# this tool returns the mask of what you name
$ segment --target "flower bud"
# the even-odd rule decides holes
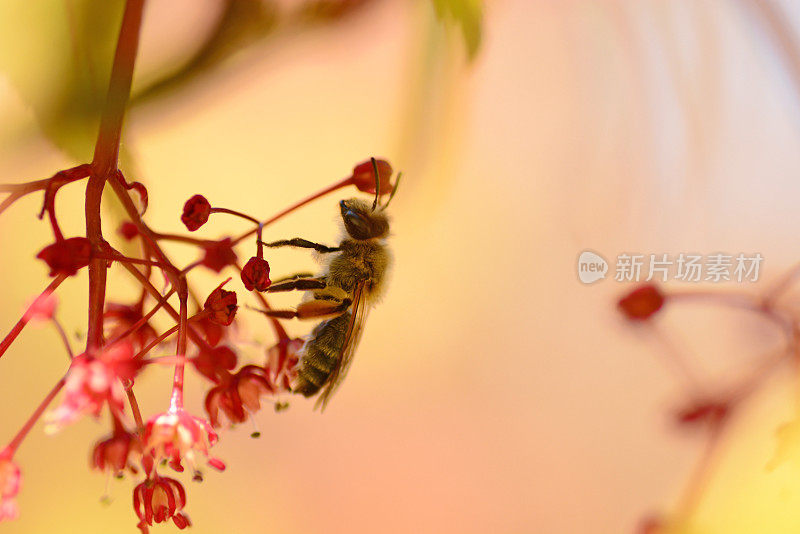
[[[183,223],[189,231],[195,231],[207,222],[211,212],[211,206],[207,199],[201,195],[194,195],[185,203],[181,219]]]
[[[210,312],[209,319],[219,324],[227,326],[231,324],[234,320],[237,308],[237,296],[235,292],[229,291],[222,289],[222,284],[209,295],[204,304],[204,310]]]
[[[241,277],[244,286],[250,291],[256,290],[263,293],[271,284],[269,276],[270,270],[269,263],[262,258],[256,257],[251,257],[242,270]]]
[[[375,195],[375,175],[373,166],[371,160],[367,160],[354,167],[351,178],[352,182],[360,191]],[[378,171],[381,195],[390,193],[393,187],[390,181],[393,171],[392,167],[386,160],[380,159],[376,159],[376,164]]]
[[[660,310],[664,303],[665,297],[657,287],[651,284],[647,284],[632,291],[618,301],[618,306],[621,312],[625,315],[627,319],[634,321],[643,321],[648,319],[653,315]]]

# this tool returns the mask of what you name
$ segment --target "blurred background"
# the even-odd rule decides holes
[[[148,2],[122,157],[124,172],[149,188],[148,224],[163,232],[181,232],[180,211],[186,199],[199,192],[218,205],[265,217],[349,174],[353,165],[375,154],[406,174],[392,207],[395,266],[388,296],[372,313],[349,378],[323,416],[299,398],[283,414],[266,407],[255,417],[262,439],[250,439],[250,427],[223,431],[217,453],[229,464],[225,474],[209,473],[202,484],[187,482],[193,533],[477,533],[608,534],[634,532],[649,514],[670,514],[682,496],[707,443],[703,433],[679,431],[673,413],[686,403],[686,393],[663,358],[665,338],[709,384],[729,384],[782,346],[781,334],[752,313],[701,305],[665,309],[655,329],[633,328],[618,317],[614,303],[629,287],[610,278],[588,286],[577,281],[575,260],[582,250],[593,249],[612,261],[619,253],[761,253],[765,258],[758,284],[720,284],[715,289],[759,291],[800,260],[796,239],[800,190],[800,5],[786,0],[518,0],[356,1],[155,0]],[[90,159],[123,2],[4,0],[0,10],[0,182],[27,181]],[[700,503],[683,533],[786,533],[800,530],[800,466],[789,463],[769,472],[765,468],[775,449],[775,428],[794,416],[795,373],[787,368],[771,376],[739,412],[717,454]],[[88,471],[89,449],[107,426],[87,419],[52,437],[37,427],[16,456],[24,471],[20,520],[2,525],[3,532],[132,532],[136,522],[130,503],[131,484]],[[31,194],[0,217],[0,326],[7,332],[31,297],[46,285],[46,266],[33,257],[50,239],[48,223],[36,219],[42,198]],[[67,367],[58,337],[49,327],[29,327],[0,363],[0,441],[10,438]],[[337,195],[330,195],[268,228],[267,240],[298,236],[328,244],[337,240]],[[75,336],[85,333],[87,279],[84,272],[60,287],[60,319]],[[166,408],[171,372],[156,366],[139,378],[136,389],[146,416]],[[241,309],[240,351],[256,362],[273,339],[264,318]],[[66,235],[83,232],[82,184],[59,193],[58,214]],[[282,250],[268,257],[275,277],[314,267],[308,253]],[[197,233],[208,238],[239,233],[248,226],[219,216]],[[110,270],[112,297],[130,299],[136,289],[117,265]],[[200,412],[205,383],[193,374],[187,382],[191,407]],[[108,202],[104,233],[115,241],[120,208]],[[182,264],[196,259],[192,248],[176,244],[169,249]],[[209,292],[222,277],[203,272],[192,280]],[[289,323],[290,333],[302,336],[310,326]],[[256,304],[239,285],[239,303]],[[286,295],[275,303],[289,307],[297,296]]]

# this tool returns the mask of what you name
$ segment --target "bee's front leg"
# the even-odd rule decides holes
[[[318,252],[323,253],[329,253],[336,252],[340,250],[338,247],[330,247],[301,238],[293,238],[286,240],[281,240],[269,243],[261,241],[259,243],[268,247],[277,247],[288,246],[313,249]]]
[[[309,290],[321,289],[325,288],[327,284],[324,277],[310,278],[297,278],[274,283],[268,287],[267,292],[280,292],[296,290],[300,290],[304,291]]]

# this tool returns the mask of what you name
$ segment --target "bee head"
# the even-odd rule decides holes
[[[346,232],[354,239],[359,240],[365,240],[384,237],[388,234],[389,228],[388,218],[383,211],[373,211],[371,204],[356,198],[341,200],[339,205]]]

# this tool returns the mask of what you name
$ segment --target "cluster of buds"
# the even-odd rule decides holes
[[[305,340],[290,336],[275,318],[267,319],[277,339],[260,361],[241,362],[237,351],[239,299],[237,288],[256,298],[264,312],[270,308],[264,294],[270,286],[270,264],[264,256],[262,233],[268,223],[325,194],[351,185],[366,193],[391,192],[391,167],[384,159],[357,164],[350,175],[265,222],[234,210],[213,206],[203,195],[193,195],[184,205],[180,219],[191,233],[205,227],[214,213],[235,216],[253,223],[253,229],[238,237],[203,239],[188,235],[161,234],[151,229],[141,216],[147,203],[147,190],[141,183],[127,181],[118,170],[111,178],[130,217],[119,226],[117,234],[131,249],[138,245],[142,255],[134,257],[124,255],[107,242],[86,237],[63,238],[54,210],[58,188],[89,176],[91,166],[83,165],[57,174],[40,187],[46,192],[43,213],[49,215],[55,240],[36,255],[49,267],[50,284],[28,307],[16,327],[0,343],[1,358],[28,322],[52,323],[61,335],[70,359],[66,373],[0,455],[0,521],[17,518],[16,498],[22,477],[13,455],[37,420],[44,418],[47,433],[54,433],[86,416],[97,418],[107,412],[112,429],[96,441],[90,455],[90,468],[118,477],[134,477],[140,480],[133,490],[133,503],[140,530],[146,534],[151,526],[171,520],[180,530],[191,524],[185,511],[186,493],[181,482],[158,471],[170,467],[178,474],[188,468],[194,480],[202,480],[205,465],[222,472],[226,465],[211,453],[219,438],[216,428],[246,423],[270,398],[277,412],[287,405],[280,397],[290,393]],[[73,355],[70,339],[58,321],[56,290],[65,280],[88,267],[90,271],[90,320],[85,351]],[[144,419],[134,393],[144,371],[154,365],[173,367],[173,384],[166,410]],[[139,298],[126,302],[107,301],[91,269],[107,269],[112,262],[120,264],[140,286]],[[182,401],[186,368],[208,381],[204,416],[187,412]],[[202,300],[188,279],[198,266],[216,273],[238,271],[241,287],[229,276]],[[167,241],[178,241],[196,246],[199,258],[188,266],[176,267],[161,248]],[[255,252],[241,268],[236,249],[248,238],[255,238]],[[168,327],[160,331],[156,315],[171,317]],[[129,190],[138,193],[140,209],[128,195]],[[55,408],[48,407],[60,395]],[[177,310],[170,299],[177,297]]]

